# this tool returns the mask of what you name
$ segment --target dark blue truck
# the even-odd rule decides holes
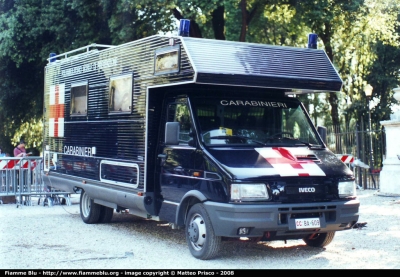
[[[286,47],[249,43],[193,38],[185,36],[168,36],[156,35],[116,46],[93,44],[58,55],[52,54],[45,69],[44,114],[44,181],[54,189],[80,194],[80,209],[82,220],[89,224],[110,222],[114,212],[125,211],[147,219],[169,222],[173,228],[184,228],[189,249],[194,257],[205,260],[216,257],[222,241],[245,238],[249,241],[302,240],[309,246],[322,247],[329,244],[337,231],[349,230],[358,221],[359,204],[353,172],[325,146],[326,129],[314,126],[305,108],[296,95],[308,93],[339,92],[343,82],[322,49]]]

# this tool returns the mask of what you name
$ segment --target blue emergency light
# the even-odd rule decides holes
[[[189,36],[190,20],[186,19],[182,19],[181,18],[180,23],[178,34],[179,36],[183,36],[187,37]]]
[[[309,33],[308,40],[308,48],[317,49],[317,41],[318,35],[316,34],[311,33],[310,35]]]
[[[57,53],[50,53],[50,62],[55,62],[56,60],[56,58],[51,58],[57,55],[55,54]]]

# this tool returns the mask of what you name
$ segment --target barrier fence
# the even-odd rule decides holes
[[[364,189],[380,189],[380,174],[386,154],[386,136],[384,128],[377,130],[368,130],[361,117],[361,122],[352,128],[348,127],[343,127],[333,126],[327,127],[327,145],[330,150],[340,156],[354,156],[354,162],[348,163],[355,176],[357,185]]]
[[[38,204],[51,206],[58,203],[70,205],[71,201],[68,192],[54,191],[49,187],[44,184],[43,177],[43,161],[42,157],[31,157],[26,157],[21,158],[9,157],[0,157],[0,204],[4,204],[4,199],[16,199],[11,202],[15,202],[18,205],[23,205],[32,206],[32,197],[38,197]]]

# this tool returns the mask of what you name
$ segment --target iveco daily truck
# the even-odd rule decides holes
[[[184,35],[169,36],[156,35],[116,46],[92,44],[61,54],[51,54],[45,69],[44,110],[44,181],[54,189],[80,194],[80,212],[83,222],[90,224],[111,222],[114,212],[125,211],[145,219],[167,222],[174,228],[184,228],[189,250],[194,257],[204,260],[216,257],[222,242],[244,238],[250,241],[303,240],[308,246],[321,247],[329,245],[337,231],[349,230],[358,220],[360,203],[356,196],[356,186],[352,171],[328,149],[324,140],[326,129],[314,126],[305,108],[296,96],[307,93],[334,93],[341,90],[342,81],[323,49],[287,47],[251,43],[194,38]]]

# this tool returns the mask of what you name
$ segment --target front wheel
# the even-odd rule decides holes
[[[335,235],[335,232],[329,232],[325,233],[318,233],[310,235],[307,236],[303,238],[303,240],[308,246],[315,247],[324,247],[331,243]]]
[[[90,198],[84,190],[82,190],[80,198],[80,214],[83,221],[87,224],[99,223],[98,222],[100,217],[101,209],[101,205],[94,203],[94,200]]]
[[[221,242],[221,237],[215,235],[212,225],[211,221],[206,210],[202,204],[198,203],[191,207],[187,217],[185,230],[186,232],[186,239],[191,253],[194,257],[202,260],[206,260],[214,258],[218,253],[220,248]]]

